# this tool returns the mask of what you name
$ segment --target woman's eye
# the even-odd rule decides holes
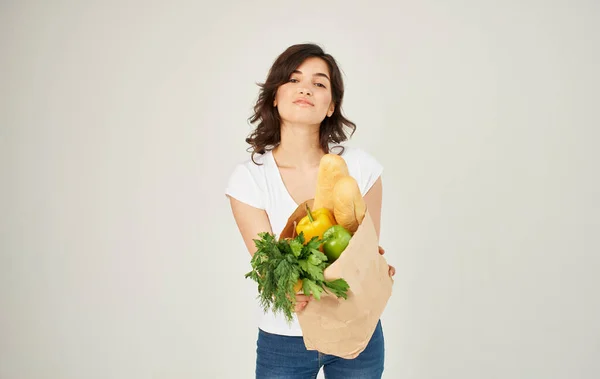
[[[326,88],[325,85],[324,85],[321,83],[316,83],[314,84],[320,87],[325,88]]]
[[[294,78],[292,78],[288,81],[294,83],[298,82],[298,80]]]

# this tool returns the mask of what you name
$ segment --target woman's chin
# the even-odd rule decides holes
[[[290,117],[282,117],[283,122],[289,124],[294,125],[319,126],[324,118],[321,119],[313,117],[306,117],[306,115],[294,115]]]

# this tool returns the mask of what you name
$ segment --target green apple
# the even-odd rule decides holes
[[[322,248],[323,246],[323,251],[328,258],[329,263],[331,263],[338,259],[339,257],[349,244],[352,234],[346,229],[340,225],[333,225],[324,232],[323,237],[323,241]]]

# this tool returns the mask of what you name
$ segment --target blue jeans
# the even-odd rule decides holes
[[[268,333],[259,329],[257,344],[256,379],[312,379],[316,378],[321,367],[323,368],[326,379],[380,379],[384,369],[384,340],[381,321],[379,321],[372,337],[364,351],[357,357],[353,359],[345,359],[311,350],[307,350],[301,337],[277,335]]]

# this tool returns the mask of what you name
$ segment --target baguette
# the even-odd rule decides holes
[[[329,209],[333,214],[334,208],[333,202],[334,192],[334,187],[337,181],[341,178],[349,175],[348,167],[345,161],[341,156],[334,154],[326,154],[321,158],[318,175],[316,192],[313,207],[314,209],[325,208]]]
[[[359,188],[356,180],[350,176],[344,176],[337,181],[334,187],[333,194],[333,202],[334,216],[337,223],[352,233],[356,232],[359,226],[362,222],[366,213],[366,205]]]

